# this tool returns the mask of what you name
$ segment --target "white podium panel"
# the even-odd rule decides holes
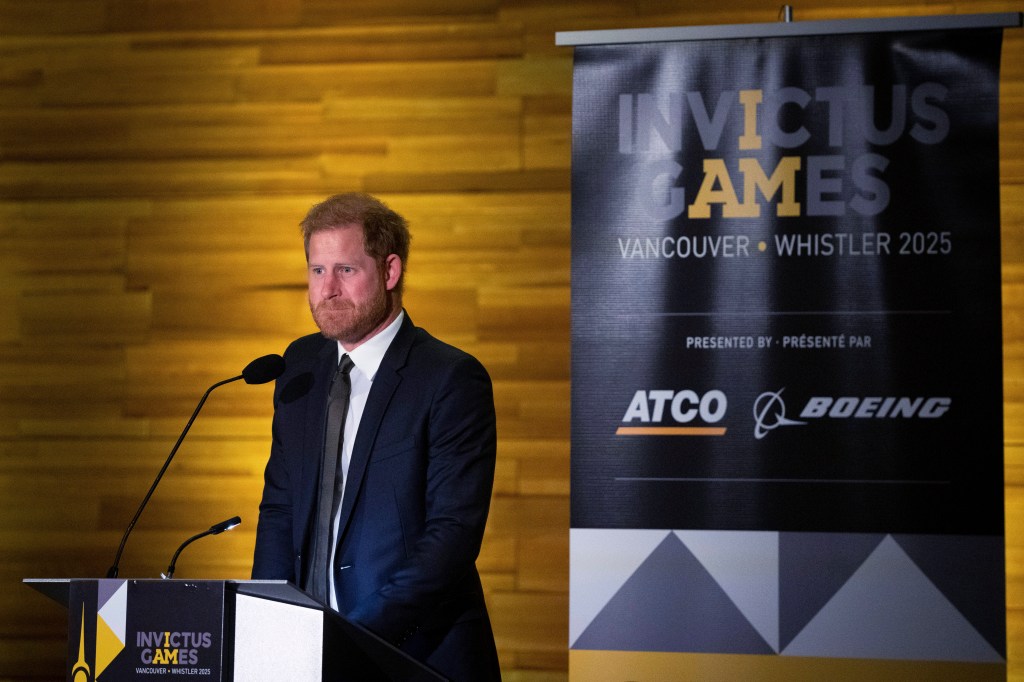
[[[286,679],[295,682],[320,682],[322,677],[323,641],[323,611],[300,607],[240,594],[236,598],[234,679],[256,682],[278,682]]]

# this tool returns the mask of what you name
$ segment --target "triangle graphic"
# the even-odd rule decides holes
[[[675,534],[669,534],[643,563],[586,628],[573,644],[576,649],[746,654],[773,655],[772,649],[700,563]]]
[[[779,538],[780,646],[784,650],[793,639],[835,594],[876,548],[885,536],[881,534],[825,533],[781,533]]]
[[[783,651],[783,655],[904,660],[1003,662],[1002,658],[923,574],[891,537],[886,537],[851,578]]]
[[[663,530],[586,529],[572,528],[570,532],[570,592],[569,641],[571,647],[587,626],[625,582],[669,533]]]
[[[776,653],[779,649],[779,534],[775,532],[735,531],[676,531],[679,537]]]
[[[994,648],[1005,658],[1006,649],[1005,545],[1003,536],[893,535],[894,539],[922,571]]]
[[[123,644],[126,640],[127,618],[127,581],[124,581],[114,592],[106,596],[106,600],[100,607],[97,614],[99,621],[105,623],[113,635]]]
[[[97,618],[95,658],[95,678],[100,676],[124,648],[124,642],[111,629],[104,620]]]
[[[123,588],[127,581],[115,579],[102,579],[97,582],[97,599],[98,607],[102,608],[110,598],[116,595]]]

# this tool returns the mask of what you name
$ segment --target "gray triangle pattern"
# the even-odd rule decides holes
[[[964,536],[894,535],[893,538],[921,570],[993,647],[1005,658],[1006,654],[1006,629],[1005,606],[1006,602],[1005,563],[1005,545],[1003,536]]]
[[[779,534],[772,532],[749,531],[675,531],[679,537],[753,626],[772,647],[775,652],[779,650]]]
[[[783,651],[783,655],[845,658],[938,661],[966,661],[984,663],[1003,662],[1003,658],[976,630],[921,571],[893,539],[887,536],[851,577]]]
[[[784,650],[793,639],[849,579],[878,546],[885,536],[881,534],[793,533],[781,533],[780,538],[780,608],[779,615],[781,646]]]
[[[666,531],[639,529],[583,529],[575,528],[570,530],[570,591],[569,642],[572,647],[583,630],[670,532]]]
[[[576,640],[573,648],[580,649],[743,654],[774,654],[773,649],[750,623],[702,565],[676,535],[669,535],[626,582]]]
[[[580,649],[706,653],[777,654],[780,647],[767,624],[773,616],[780,622],[781,655],[873,659],[1005,663],[1005,630],[998,627],[1006,608],[998,594],[985,596],[987,586],[1003,580],[1002,538],[899,536],[856,534],[699,531],[572,530],[586,536],[587,574],[599,575],[605,562],[619,566],[617,577],[593,590],[594,581],[573,582],[570,600],[574,613],[578,602],[586,602],[586,621],[578,619],[571,648]],[[763,573],[775,571],[779,588],[776,600],[752,598],[754,588],[770,589]],[[778,563],[772,566],[771,542],[778,542]],[[616,549],[631,548],[625,565]],[[759,545],[745,548],[736,543]]]

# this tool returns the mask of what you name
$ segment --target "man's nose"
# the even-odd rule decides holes
[[[324,298],[331,298],[340,295],[341,292],[340,279],[335,273],[328,273],[323,278],[321,282],[321,293]]]

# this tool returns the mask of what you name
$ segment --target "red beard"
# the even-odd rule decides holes
[[[338,299],[325,299],[315,306],[310,305],[313,319],[325,337],[347,344],[355,344],[363,341],[376,330],[387,318],[390,312],[390,302],[387,291],[382,288],[374,298],[362,304],[358,305],[348,300]]]

